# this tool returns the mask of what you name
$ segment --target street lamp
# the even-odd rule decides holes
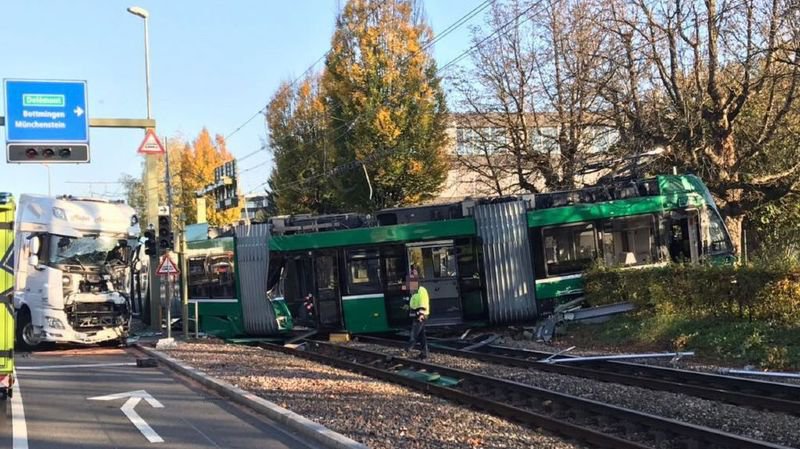
[[[128,12],[143,19],[144,23],[145,56],[146,84],[147,119],[151,119],[151,107],[150,84],[150,71],[149,48],[149,39],[148,22],[149,12],[141,7],[136,6],[127,8]]]
[[[157,221],[158,215],[158,200],[157,159],[155,154],[145,154],[145,188],[147,219],[150,225],[154,225]],[[161,331],[161,316],[160,295],[158,279],[155,272],[158,259],[156,254],[150,256],[149,272],[150,304],[150,321],[151,328],[157,331]],[[144,20],[145,60],[147,119],[152,119],[151,110],[150,79],[149,40],[148,20],[150,12],[140,7],[134,6],[126,9],[130,13]]]

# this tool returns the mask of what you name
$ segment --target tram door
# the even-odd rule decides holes
[[[669,252],[672,260],[677,262],[686,261],[694,263],[698,262],[700,254],[699,223],[698,210],[686,210],[688,211],[673,213],[671,216],[671,226],[669,238]]]
[[[316,289],[316,294],[314,300],[320,328],[333,328],[337,329],[343,327],[341,308],[341,300],[339,280],[339,268],[336,252],[321,252],[314,255],[314,269]]]
[[[458,280],[457,258],[453,241],[450,240],[407,245],[408,257],[408,262],[411,268],[417,271],[420,285],[425,287],[429,294],[431,311],[430,310],[429,324],[457,324],[463,322],[463,317],[459,291]]]

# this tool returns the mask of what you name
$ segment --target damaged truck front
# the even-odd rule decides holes
[[[141,250],[138,241],[140,229],[134,209],[124,204],[95,199],[84,199],[65,196],[56,198],[33,195],[22,195],[18,204],[14,258],[16,275],[14,297],[17,320],[17,343],[31,349],[43,342],[88,344],[123,340],[127,337],[131,314],[129,288],[134,269],[132,262],[134,252]]]

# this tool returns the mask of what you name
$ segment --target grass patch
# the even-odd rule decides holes
[[[694,350],[699,359],[717,364],[737,366],[744,365],[753,365],[763,369],[776,370],[800,370],[800,328],[773,324],[763,321],[733,320],[710,317],[693,318],[674,313],[656,313],[652,314],[636,314],[614,318],[603,325],[572,325],[568,332],[571,343],[588,346],[603,346],[630,351],[648,350],[659,351],[673,351]]]

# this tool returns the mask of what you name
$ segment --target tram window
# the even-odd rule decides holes
[[[315,265],[317,270],[317,289],[322,297],[323,292],[334,292],[337,286],[336,277],[336,259],[331,256],[317,256]]]
[[[222,255],[214,255],[208,257],[208,267],[211,283],[210,289],[212,298],[230,298],[235,297],[235,290],[234,267],[233,256],[230,252]]]
[[[417,271],[420,280],[453,277],[457,276],[457,260],[452,246],[437,246],[435,247],[418,247],[409,249],[409,254],[410,262]]]
[[[708,209],[709,223],[710,245],[710,253],[713,254],[728,253],[732,252],[731,245],[725,229],[724,223],[716,210],[710,208]]]
[[[656,258],[655,253],[656,249],[655,240],[654,221],[651,215],[609,220],[604,223],[603,232],[603,240],[604,260],[606,264],[611,265],[635,266],[653,263]]]
[[[347,252],[348,294],[361,294],[381,291],[380,268],[380,258],[377,250],[352,250]]]
[[[590,223],[570,226],[544,229],[543,235],[547,274],[550,276],[554,276],[578,273],[590,266],[596,254],[596,248],[594,228]]]
[[[384,269],[387,286],[392,286],[396,287],[405,285],[406,270],[403,255],[384,254],[382,260],[383,258]]]

